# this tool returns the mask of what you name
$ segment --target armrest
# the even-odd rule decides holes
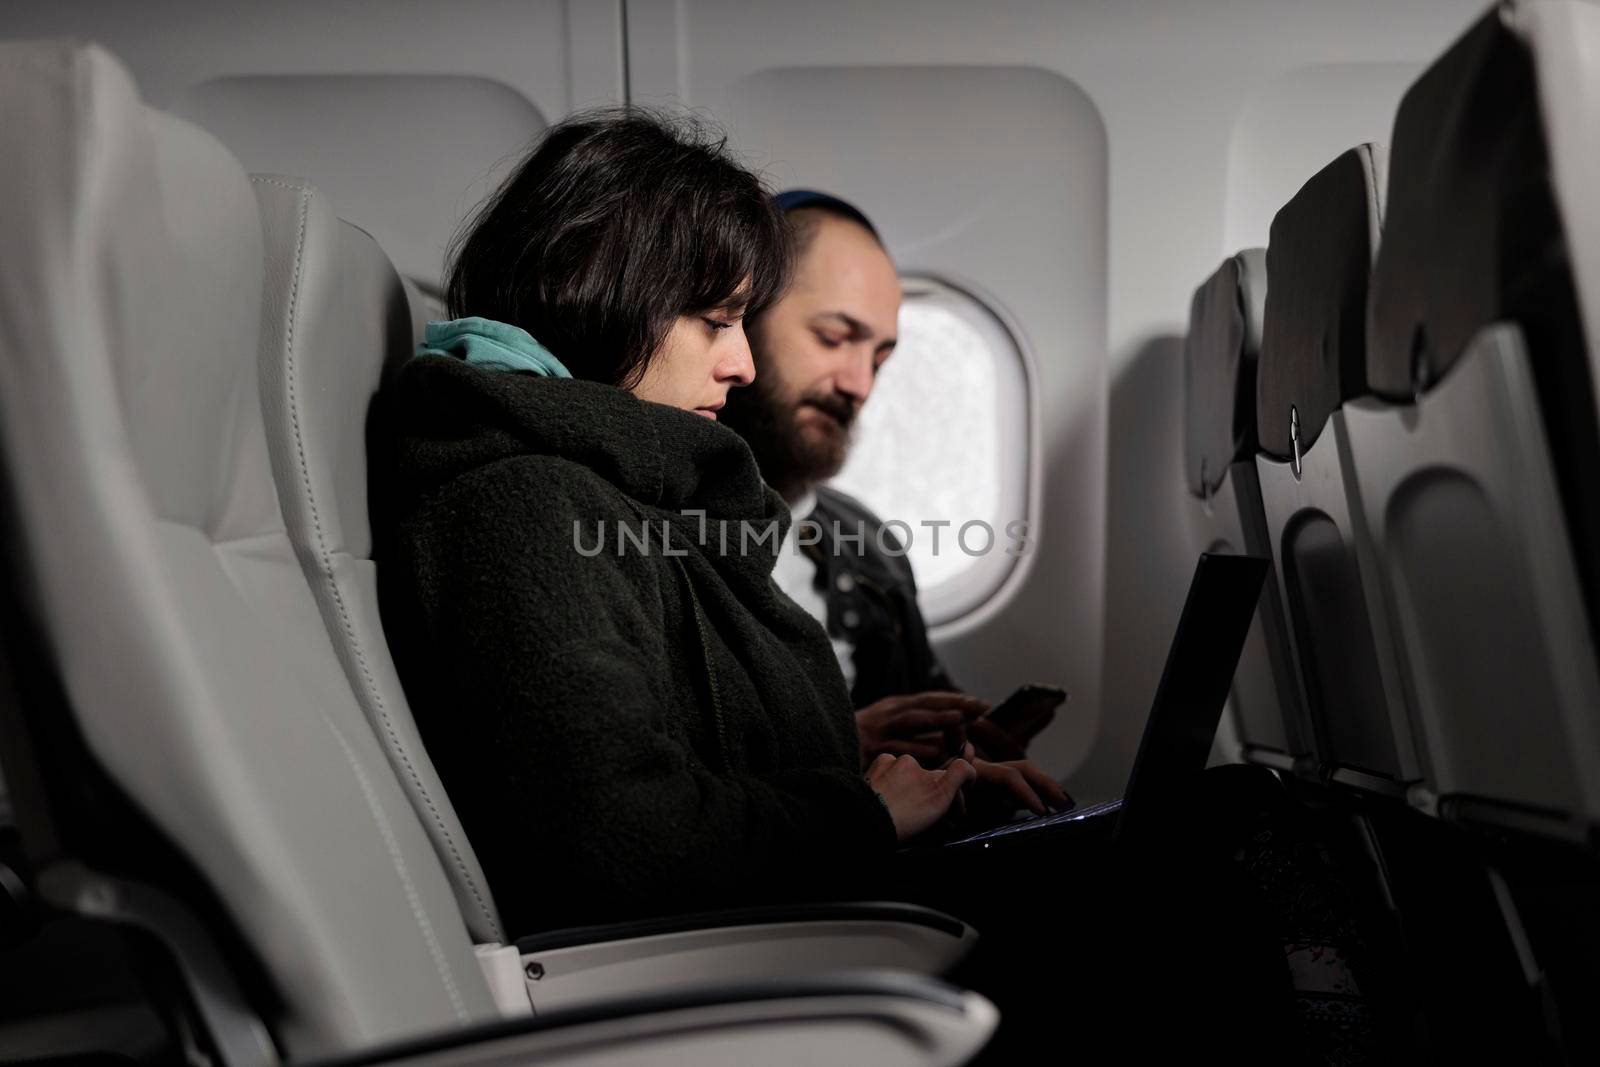
[[[690,931],[791,922],[858,920],[896,922],[922,926],[958,939],[972,932],[961,920],[942,912],[919,905],[895,902],[806,902],[796,904],[755,906],[664,916],[618,923],[566,928],[532,935],[516,940],[517,948],[524,954],[600,942],[631,939]]]
[[[744,908],[557,931],[517,941],[530,998],[540,1012],[625,996],[691,987],[712,982],[754,983],[826,972],[892,970],[925,975],[946,973],[972,950],[979,934],[948,914],[909,904],[861,902]]]
[[[636,1067],[758,1062],[773,1067],[829,1062],[868,1062],[886,1067],[950,1067],[967,1062],[988,1041],[998,1022],[998,1012],[988,1000],[923,976],[890,972],[854,972],[752,983],[710,985],[598,1002],[512,1022],[495,1023],[387,1047],[325,1063],[320,1067],[415,1067],[457,1064],[485,1067],[536,1062],[547,1067]]]

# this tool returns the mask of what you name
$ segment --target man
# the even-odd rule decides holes
[[[858,500],[820,484],[838,472],[848,455],[851,429],[897,339],[901,291],[898,273],[871,222],[856,207],[825,193],[795,189],[776,198],[794,234],[797,256],[795,278],[784,297],[747,326],[757,372],[754,385],[731,392],[720,418],[748,441],[767,482],[787,499],[795,518],[773,574],[781,588],[822,622],[829,633],[856,707],[865,759],[882,752],[909,754],[931,765],[960,750],[960,739],[969,735],[984,755],[1001,760],[1019,759],[1028,740],[1049,721],[1046,716],[1008,732],[983,719],[987,704],[959,693],[929,643],[910,564],[892,532]]]

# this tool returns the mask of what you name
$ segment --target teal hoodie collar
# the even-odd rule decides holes
[[[570,372],[552,353],[522,329],[500,321],[477,317],[467,317],[448,321],[431,321],[426,324],[423,344],[417,346],[417,355],[455,356],[472,365],[495,369],[530,372],[541,377],[572,378]]]

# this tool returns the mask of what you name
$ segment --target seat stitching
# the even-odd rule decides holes
[[[338,741],[360,784],[369,806],[399,873],[411,908],[428,944],[448,993],[457,1018],[464,1022],[469,1020],[469,1016],[433,928],[421,904],[420,898],[411,879],[405,869],[398,843],[388,819],[377,799],[370,780],[342,732],[324,715],[324,720]]]
[[[396,734],[392,719],[370,670],[370,666],[353,631],[343,596],[333,578],[330,557],[321,560],[325,577],[329,583],[352,654],[357,661],[371,702],[392,744],[391,750],[399,759],[416,788],[446,845],[463,879],[470,890],[483,918],[492,932],[499,934],[499,925],[482,895],[476,880],[467,869],[462,855],[444,818],[421,781],[418,773]]]
[[[392,828],[377,799],[370,781],[346,738],[329,716],[319,707],[319,713],[325,724],[335,736],[364,793],[369,809],[382,834],[393,865],[402,882],[410,907],[429,948],[458,1018],[466,1022],[469,1016],[436,934],[424,910]],[[300,208],[286,329],[284,355],[290,373],[287,377],[290,416],[303,480],[308,485],[307,464],[300,432],[295,384],[293,334],[300,290],[311,189],[303,186],[298,188]],[[319,518],[314,501],[307,499],[319,543],[322,538]],[[295,191],[295,186],[270,179],[251,177],[255,181]]]
[[[292,430],[299,460],[304,497],[312,519],[318,565],[326,587],[332,595],[346,639],[346,646],[355,659],[363,679],[365,694],[390,741],[389,751],[400,761],[444,841],[490,932],[498,938],[501,929],[476,880],[468,869],[447,822],[437,808],[394,728],[392,718],[373,675],[363,647],[357,636],[334,570],[310,481],[296,395],[296,366],[292,346],[295,306],[291,305],[286,360]],[[310,190],[264,177],[251,177],[255,181],[292,190],[301,188],[310,196]]]

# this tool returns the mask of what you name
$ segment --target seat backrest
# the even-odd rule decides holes
[[[1255,380],[1267,286],[1264,249],[1249,249],[1229,258],[1196,290],[1192,300],[1183,361],[1185,475],[1191,521],[1199,533],[1198,551],[1256,555],[1271,559],[1255,464]],[[1230,706],[1245,758],[1286,769],[1310,749],[1300,724],[1298,693],[1274,577],[1264,587],[1230,690]]]
[[[1600,101],[1576,57],[1600,50],[1600,6],[1521,3],[1488,13],[1419,79],[1403,100],[1396,121],[1388,223],[1373,282],[1367,368],[1377,399],[1348,412],[1352,451],[1372,538],[1380,556],[1413,713],[1419,724],[1431,787],[1449,802],[1520,824],[1543,819],[1547,830],[1600,821],[1600,687],[1593,640],[1600,545],[1600,435],[1597,431],[1592,323],[1585,333],[1579,280],[1600,242],[1592,196],[1600,184],[1600,158],[1590,150],[1600,127]],[[1574,171],[1551,165],[1569,139]],[[1582,194],[1562,200],[1561,181],[1577,181]],[[1579,22],[1558,17],[1585,8]]]
[[[1342,404],[1365,393],[1365,312],[1372,259],[1381,229],[1384,155],[1378,146],[1364,145],[1344,153],[1310,179],[1273,220],[1267,254],[1268,290],[1257,383],[1258,473],[1306,710],[1324,773],[1348,784],[1399,793],[1419,775],[1386,620],[1368,609],[1379,597],[1353,477],[1347,468]]]
[[[366,448],[367,411],[387,364],[412,355],[414,325],[409,297],[389,259],[368,234],[338,219],[323,197],[302,179],[257,174],[252,177],[263,217],[269,280],[262,352],[263,411],[288,532],[354,692],[450,877],[469,930],[480,943],[503,941],[500,921],[480,867],[419,736],[384,637],[379,616],[368,506]]]
[[[257,385],[264,247],[257,204],[240,164],[207,133],[144,106],[125,70],[102,49],[62,43],[0,44],[0,249],[0,445],[18,519],[21,557],[6,560],[34,603],[43,635],[88,752],[204,876],[277,987],[276,1033],[290,1056],[325,1054],[496,1016],[446,878],[345,681],[286,534],[270,469]]]

